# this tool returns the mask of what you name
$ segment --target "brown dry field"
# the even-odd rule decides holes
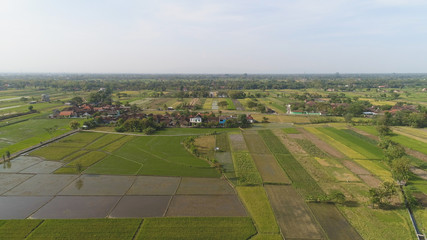
[[[222,179],[197,178],[189,178],[183,177],[176,193],[180,195],[223,195],[236,194],[233,188],[229,184],[226,180]]]
[[[359,174],[361,175],[357,175],[370,187],[377,187],[381,185],[382,181],[380,180],[376,177],[372,175],[371,175]]]
[[[413,193],[414,196],[423,208],[426,208],[427,206],[427,195],[423,193]]]
[[[215,135],[211,135],[209,136],[203,136],[196,138],[195,142],[195,146],[196,144],[198,150],[203,157],[208,157],[206,158],[213,159],[214,157],[214,149],[216,145]]]
[[[220,196],[212,195],[208,196],[204,195],[175,195],[172,200],[167,211],[166,216],[179,216],[210,217],[219,216],[217,217],[226,216],[247,216],[246,211],[242,204],[236,195],[218,195]]]
[[[341,173],[334,171],[333,174],[336,179],[341,182],[360,182],[360,179],[358,178],[354,175],[350,173]]]
[[[199,103],[199,98],[193,98],[189,104],[189,105],[193,106]]]
[[[291,184],[291,181],[278,163],[274,156],[271,154],[257,154],[251,153],[251,155],[260,174],[262,178],[264,183],[274,183],[287,184]]]
[[[342,164],[349,169],[349,170],[357,175],[370,175],[371,173],[367,170],[361,166],[356,163],[353,162],[349,160],[345,160],[341,162],[343,163]]]
[[[330,239],[345,240],[362,240],[361,236],[358,233],[347,221],[343,215],[338,210],[335,205],[331,204],[313,203],[308,203],[309,207],[319,223]]]
[[[275,214],[277,222],[285,239],[325,239],[320,228],[311,214],[305,202],[291,186],[270,185],[266,185],[265,188]]]
[[[260,136],[258,135],[256,131],[244,131],[243,134],[246,144],[248,148],[251,153],[266,154],[271,154],[271,153],[268,148],[264,143],[264,142]]]
[[[242,134],[229,134],[229,138],[231,143],[232,150],[235,151],[248,151],[248,149],[245,142],[244,138]]]
[[[305,138],[309,140],[314,144],[320,149],[332,156],[340,159],[345,158],[345,155],[338,150],[333,147],[327,143],[321,140],[314,135],[302,128],[298,128],[298,129],[305,137]]]

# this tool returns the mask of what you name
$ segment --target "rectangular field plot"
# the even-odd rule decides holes
[[[119,139],[113,142],[102,148],[102,150],[106,151],[107,152],[113,152],[117,150],[121,147],[126,143],[134,139],[136,137],[134,136],[126,136],[124,137]]]
[[[1,181],[0,188],[0,194],[1,194],[9,190],[23,182],[29,178],[33,176],[34,175],[28,174],[14,174],[10,173],[4,174],[5,173],[0,173],[0,183]]]
[[[264,183],[272,183],[287,184],[291,184],[290,180],[284,171],[277,162],[275,158],[272,154],[251,154],[252,157]]]
[[[283,235],[287,239],[323,239],[322,232],[316,221],[311,214],[305,202],[291,186],[284,186],[266,185],[265,187],[274,211],[278,223]]]
[[[81,148],[91,143],[104,135],[104,133],[84,132],[80,132],[64,138],[56,142],[49,144],[48,147],[72,147]]]
[[[71,147],[63,146],[65,147],[53,146],[49,146],[49,145],[40,148],[30,153],[31,156],[38,156],[48,160],[57,161],[59,161],[75,152],[79,151],[81,149],[76,147]]]
[[[49,161],[43,161],[41,162],[36,164],[28,168],[27,168],[20,172],[21,173],[33,173],[37,174],[42,173],[51,173],[62,166],[63,164],[64,163]]]
[[[174,195],[177,189],[180,182],[180,178],[176,177],[167,177],[145,176],[137,176],[136,179],[129,190],[127,191],[126,195]]]
[[[205,240],[235,240],[248,239],[257,232],[256,231],[250,218],[244,217],[229,217],[225,218],[211,217],[203,218],[187,217],[185,218],[149,218],[144,220],[139,233],[136,239],[139,240],[147,239],[154,240],[168,240],[172,239]]]
[[[279,228],[276,222],[269,200],[263,187],[259,186],[253,187],[237,187],[237,190],[246,208],[249,212],[253,219],[256,225],[257,229],[259,233],[279,233]]]
[[[128,240],[132,239],[141,223],[142,219],[89,219],[67,220],[46,220],[32,232],[28,239],[35,240],[73,239],[86,240],[106,240],[121,239]]]
[[[232,149],[234,152],[241,151],[248,151],[248,149],[246,145],[246,143],[244,139],[242,134],[229,134],[229,137]]]
[[[8,162],[4,162],[0,164],[0,173],[16,173],[43,161],[40,158],[24,156],[20,156]]]
[[[115,134],[106,134],[89,145],[88,145],[84,148],[91,150],[96,150],[104,147],[109,144],[113,142],[115,142],[124,137],[125,137],[125,135]]]
[[[34,230],[42,221],[43,220],[10,220],[6,221],[0,221],[0,239],[26,239],[24,238]]]
[[[229,185],[227,181],[222,179],[206,178],[187,178],[183,177],[179,186],[176,194],[185,195],[220,195],[235,194],[233,188]]]
[[[85,173],[90,173],[103,174],[106,170],[108,174],[150,175],[173,176],[208,177],[219,177],[220,175],[217,170],[213,168],[204,160],[195,157],[186,150],[181,143],[185,136],[145,136],[135,138],[121,147],[110,156],[91,166]]]
[[[126,176],[90,175],[82,175],[77,179],[62,190],[58,195],[122,195],[126,193],[135,180],[135,176]]]
[[[31,215],[31,214],[49,201],[53,197],[39,196],[30,196],[32,197],[24,196],[0,196],[0,219],[21,219],[26,218]]]
[[[266,154],[271,154],[271,153],[264,143],[263,145],[263,139],[258,135],[256,131],[244,131],[243,134],[245,140],[248,148],[251,153]]]
[[[246,216],[246,212],[244,208],[236,195],[175,195],[172,200],[165,216],[215,216],[219,217],[232,216]]]
[[[96,218],[105,218],[111,210],[117,203],[120,199],[120,196],[58,196],[55,197],[31,216],[31,218],[42,219],[73,219]]]
[[[358,233],[347,221],[344,216],[340,213],[336,207],[332,204],[310,203],[309,206],[314,215],[319,223],[330,239],[351,240],[358,240],[358,239],[362,240],[361,236]]]
[[[129,218],[159,217],[162,217],[165,213],[169,202],[172,196],[124,196],[119,202],[109,216],[109,217],[118,218],[122,217]]]
[[[51,196],[56,194],[78,177],[74,175],[63,175],[43,174],[39,174],[30,178],[18,186],[7,192],[3,194],[5,195],[12,196],[16,195],[21,196]]]
[[[236,176],[238,177],[238,184],[241,185],[255,185],[262,184],[262,179],[258,171],[254,162],[249,153],[241,152],[236,152],[238,153],[233,153],[233,161],[234,163]]]

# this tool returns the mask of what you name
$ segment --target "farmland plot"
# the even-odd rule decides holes
[[[333,204],[310,203],[309,206],[318,221],[330,239],[349,240],[353,240],[362,239],[358,232],[350,225],[344,217]]]
[[[238,178],[238,184],[241,185],[258,185],[262,183],[262,180],[260,175],[258,172],[254,162],[249,153],[242,152],[232,153],[233,157],[234,167],[236,174]]]
[[[279,233],[279,228],[277,224],[269,201],[265,191],[263,187],[237,187],[237,190],[242,201],[252,217],[256,225],[257,229],[259,233]]]
[[[245,141],[242,134],[229,134],[229,136],[231,144],[232,149],[234,152],[243,151],[248,151],[248,149],[246,145]]]
[[[323,239],[322,231],[311,214],[303,199],[298,194],[293,188],[292,186],[288,186],[266,185],[265,187],[273,208],[282,233],[286,239]]]

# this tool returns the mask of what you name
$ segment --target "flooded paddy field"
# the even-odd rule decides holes
[[[61,167],[62,163],[50,161],[46,161],[36,157],[21,156],[15,159],[0,165],[0,219],[71,219],[94,218],[134,218],[176,216],[248,216],[235,191],[225,179],[180,177],[142,176],[95,175],[85,174],[52,174],[55,170]]]

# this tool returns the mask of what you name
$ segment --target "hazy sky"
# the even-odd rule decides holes
[[[80,72],[93,73],[97,72],[118,73],[320,73],[427,72],[427,0],[422,0],[232,0],[192,1],[170,0],[148,1],[124,0],[120,1],[98,0],[0,0],[0,72]]]

